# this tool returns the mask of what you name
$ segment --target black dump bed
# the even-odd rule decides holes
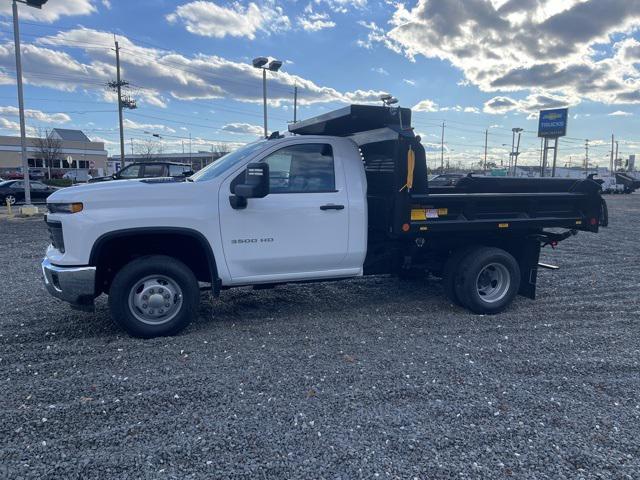
[[[469,175],[462,178],[452,187],[441,187],[441,190],[430,189],[430,193],[450,193],[454,192],[465,193],[537,193],[566,192],[570,191],[582,180],[578,179],[552,178],[528,178],[506,177],[496,177]]]
[[[625,192],[630,193],[640,188],[640,180],[636,178],[630,174],[625,172],[617,172],[616,175],[616,183],[624,185]]]
[[[411,109],[373,106],[352,105],[329,113],[291,125],[289,129],[293,133],[303,135],[326,135],[350,137],[359,145],[367,178],[370,234],[378,233],[397,237],[416,236],[457,231],[525,231],[534,232],[553,227],[597,232],[607,208],[600,196],[601,186],[590,178],[580,179],[489,177],[471,175],[461,179],[455,186],[430,188],[427,179],[427,157],[419,138],[411,126]]]

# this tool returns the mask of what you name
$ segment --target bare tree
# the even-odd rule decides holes
[[[227,143],[216,143],[211,145],[211,150],[213,155],[212,156],[217,159],[225,155],[230,152],[230,149]]]
[[[46,130],[44,132],[40,131],[38,136],[35,141],[35,145],[39,156],[43,161],[44,166],[47,170],[48,178],[51,179],[51,169],[55,160],[59,160],[61,155],[62,143],[59,139],[52,137],[50,131]]]
[[[153,160],[157,156],[162,153],[163,149],[161,144],[153,140],[145,140],[136,144],[135,150],[137,154],[141,156],[143,161],[149,160]]]

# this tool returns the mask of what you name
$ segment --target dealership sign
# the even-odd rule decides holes
[[[566,135],[568,116],[568,108],[563,108],[559,109],[545,110],[539,112],[539,120],[538,137],[553,138],[561,137]]]

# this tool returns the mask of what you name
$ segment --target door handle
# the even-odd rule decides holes
[[[324,205],[320,206],[320,209],[323,210],[342,210],[345,208],[344,205],[330,204],[326,204],[328,205]]]

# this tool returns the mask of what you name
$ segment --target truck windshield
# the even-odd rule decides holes
[[[266,140],[261,140],[251,143],[223,156],[206,167],[194,174],[190,179],[194,181],[206,181],[217,177],[224,172],[253,154],[263,148],[267,142]]]

